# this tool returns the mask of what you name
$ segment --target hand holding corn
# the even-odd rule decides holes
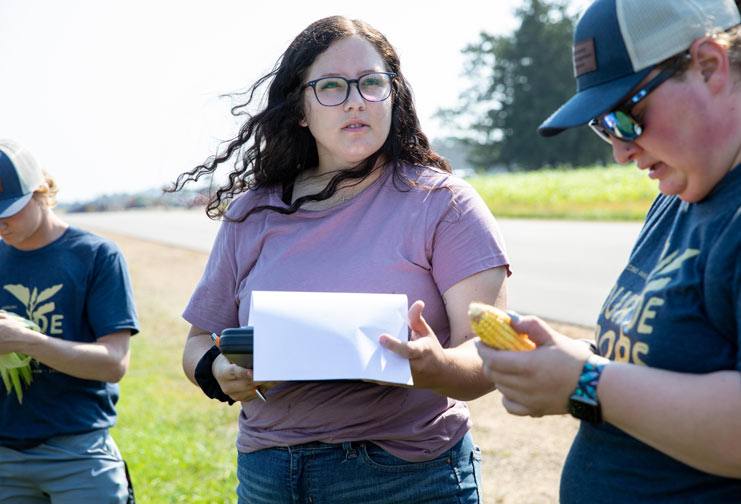
[[[31,365],[31,358],[23,354],[15,352],[5,354],[0,354],[0,375],[9,396],[14,390],[20,404],[22,403],[23,393],[23,386],[22,381],[27,387],[30,383],[32,378]],[[19,322],[29,329],[40,332],[40,328],[33,322],[10,312],[0,310],[0,313],[11,319]]]
[[[526,351],[534,349],[536,345],[530,340],[526,334],[520,334],[515,331],[510,324],[511,318],[507,313],[493,306],[482,303],[474,302],[470,304],[468,313],[473,331],[484,343],[498,350],[509,350]]]

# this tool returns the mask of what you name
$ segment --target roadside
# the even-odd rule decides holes
[[[552,320],[593,327],[602,302],[622,270],[640,228],[640,223],[555,221],[546,220],[498,219],[514,274],[508,280],[508,305],[521,313],[533,313]],[[202,211],[154,210],[133,210],[124,212],[105,212],[63,215],[63,219],[74,225],[122,235],[132,236],[208,253],[221,223],[206,218]]]

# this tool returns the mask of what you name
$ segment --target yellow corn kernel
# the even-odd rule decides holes
[[[535,345],[526,334],[519,334],[510,326],[511,318],[507,313],[493,306],[482,303],[475,302],[470,304],[468,313],[473,331],[483,342],[492,347],[499,350],[512,350],[525,351],[534,349]]]

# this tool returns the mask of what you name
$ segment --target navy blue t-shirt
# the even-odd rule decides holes
[[[71,226],[61,237],[48,245],[34,251],[20,251],[0,241],[0,308],[36,322],[46,335],[73,341],[94,342],[100,337],[122,330],[131,330],[134,335],[139,329],[128,268],[122,254],[112,241]],[[33,381],[24,389],[22,405],[15,394],[7,395],[4,386],[0,386],[0,446],[23,446],[57,435],[80,433],[113,426],[117,417],[115,406],[119,395],[118,384],[76,378],[57,371],[43,364],[35,363],[33,369]]]
[[[597,325],[597,344],[600,354],[612,360],[685,373],[708,373],[721,370],[741,370],[741,212],[741,168],[737,167],[724,177],[703,201],[692,204],[683,202],[677,197],[660,196],[655,200],[625,268],[602,307]],[[695,469],[656,450],[607,423],[596,425],[582,422],[565,464],[561,481],[561,503],[712,502],[741,502],[741,479],[722,478]]]

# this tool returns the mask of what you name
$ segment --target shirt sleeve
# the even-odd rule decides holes
[[[706,311],[711,324],[737,347],[736,368],[741,371],[741,210],[739,210],[715,241],[709,252],[703,285]]]
[[[432,245],[432,273],[439,290],[442,294],[456,283],[478,272],[497,267],[507,267],[507,275],[511,275],[503,237],[494,217],[480,196],[470,184],[462,181],[448,189],[439,190],[434,201],[443,203],[444,207],[436,214],[440,216],[435,227]]]
[[[234,236],[235,224],[224,220],[220,227],[211,250],[204,272],[183,314],[184,319],[193,325],[207,331],[220,333],[223,328],[240,326],[238,314],[239,306],[237,294],[238,282],[238,267],[235,254],[235,241]]]
[[[86,305],[85,310],[93,335],[97,338],[120,331],[130,329],[133,335],[140,331],[128,266],[123,255],[117,247],[112,242],[104,242],[98,249],[94,257],[95,264],[89,290],[86,296]]]
[[[728,330],[731,337],[735,336],[737,348],[737,355],[736,366],[737,370],[741,371],[741,208],[737,213],[732,225],[726,234],[732,242],[727,248],[730,260],[732,261],[732,267],[733,275],[729,285],[730,289],[731,311],[728,315],[730,321]]]

